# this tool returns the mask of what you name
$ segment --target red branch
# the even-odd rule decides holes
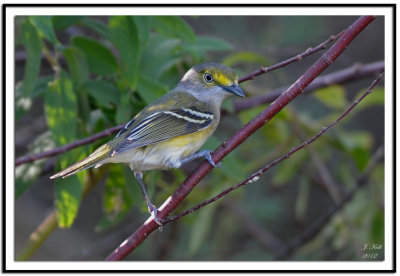
[[[362,16],[355,21],[345,32],[336,43],[315,62],[291,87],[264,110],[238,131],[228,140],[216,149],[212,155],[213,162],[219,163],[226,155],[242,143],[253,133],[264,125],[282,109],[294,98],[303,92],[306,86],[331,64],[347,47],[355,37],[371,23],[375,18],[375,16]],[[159,209],[158,217],[164,218],[177,207],[196,185],[213,167],[208,162],[204,162],[195,169],[195,170],[175,191],[164,203]],[[138,230],[129,237],[105,259],[108,260],[121,260],[144,241],[148,235],[159,227],[153,219],[149,218]]]

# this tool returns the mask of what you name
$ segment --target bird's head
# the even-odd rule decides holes
[[[203,63],[193,67],[187,72],[177,86],[191,93],[200,100],[214,101],[222,101],[230,95],[234,95],[242,97],[245,97],[245,92],[238,86],[238,77],[234,70],[221,64],[215,63]]]

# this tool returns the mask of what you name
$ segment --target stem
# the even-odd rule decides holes
[[[51,66],[55,73],[57,79],[59,76],[61,68],[56,58],[53,58],[53,57],[50,52],[47,48],[44,42],[42,48],[45,57],[46,57]],[[57,53],[56,51],[55,56],[57,57]]]
[[[57,212],[53,211],[38,227],[35,231],[31,234],[27,243],[22,250],[22,251],[16,258],[17,261],[23,261],[28,260],[31,256],[54,230],[57,226]]]

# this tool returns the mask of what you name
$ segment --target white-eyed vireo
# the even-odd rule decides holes
[[[106,163],[127,163],[132,170],[141,187],[150,212],[157,223],[161,225],[157,215],[157,208],[151,203],[143,183],[143,171],[155,169],[161,169],[178,168],[185,163],[200,157],[204,157],[214,166],[209,149],[196,153],[215,130],[220,120],[220,110],[222,102],[230,95],[245,96],[244,92],[238,85],[238,76],[232,69],[218,63],[204,63],[193,67],[187,72],[175,88],[155,102],[142,110],[118,133],[114,139],[103,145],[87,157],[52,176],[49,178],[66,177],[88,168],[94,167],[96,168]]]

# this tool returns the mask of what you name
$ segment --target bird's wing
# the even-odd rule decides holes
[[[151,106],[145,109],[144,113],[137,116],[124,127],[116,137],[119,142],[115,144],[112,155],[118,154],[133,149],[145,146],[167,140],[176,137],[196,132],[201,130],[211,125],[215,117],[207,105],[196,103],[196,106],[182,107],[179,103],[179,96],[177,102],[168,108],[150,112],[152,110]]]

